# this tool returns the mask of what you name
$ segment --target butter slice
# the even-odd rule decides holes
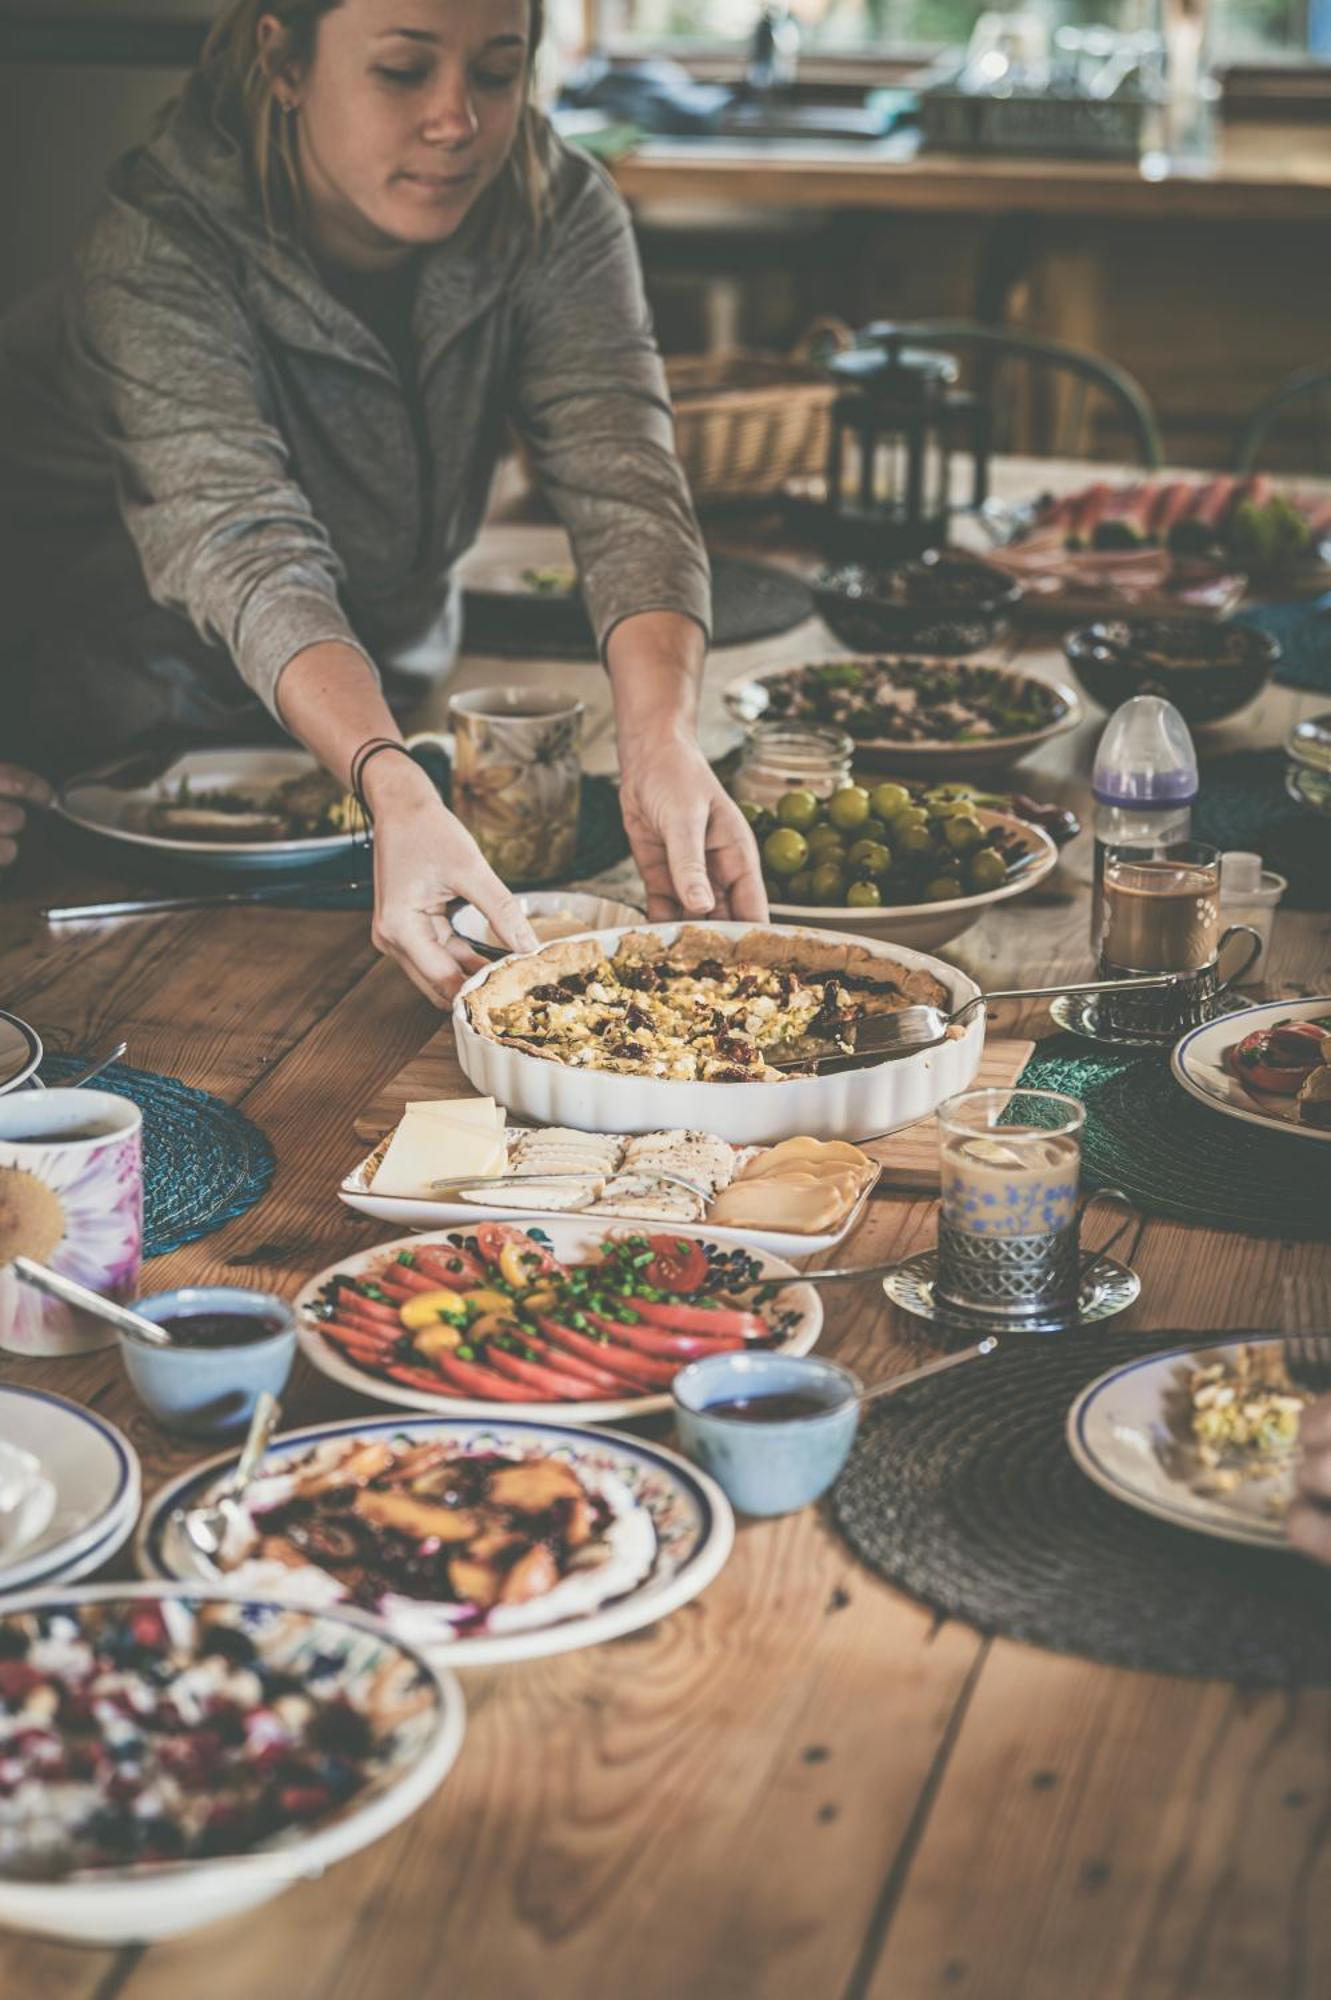
[[[394,1134],[370,1185],[373,1193],[400,1198],[428,1198],[436,1180],[468,1176],[490,1179],[507,1171],[507,1149],[502,1133],[468,1121],[407,1116]]]

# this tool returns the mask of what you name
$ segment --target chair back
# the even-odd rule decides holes
[[[1322,363],[1296,371],[1252,409],[1239,429],[1232,460],[1233,469],[1245,473],[1255,470],[1260,459],[1273,468],[1331,476],[1331,364]]]

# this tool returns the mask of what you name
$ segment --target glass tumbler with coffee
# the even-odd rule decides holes
[[[1161,973],[1180,975],[1175,986],[1103,995],[1100,1004],[1101,1026],[1135,1040],[1171,1040],[1188,1029],[1212,1019],[1223,993],[1243,976],[1262,947],[1259,936],[1246,924],[1220,930],[1220,852],[1213,847],[1189,840],[1155,847],[1112,847],[1105,856],[1099,966],[1102,977],[1111,979]],[[1222,978],[1218,963],[1225,944],[1242,934],[1250,941],[1243,962]]]
[[[1050,1091],[990,1088],[968,1091],[945,1102],[939,1109],[941,1191],[935,1295],[940,1303],[971,1316],[1034,1328],[1062,1326],[1075,1318],[1082,1270],[1079,1227],[1090,1201],[1078,1205],[1085,1107],[1071,1096]],[[1103,1190],[1091,1199],[1127,1200],[1118,1190]]]

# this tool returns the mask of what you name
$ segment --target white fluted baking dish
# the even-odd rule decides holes
[[[796,1135],[857,1140],[881,1136],[931,1114],[942,1100],[969,1087],[979,1067],[984,1037],[983,1011],[978,1009],[961,1036],[941,1046],[865,1069],[833,1075],[731,1083],[672,1080],[571,1067],[483,1037],[470,1023],[466,1001],[497,969],[490,966],[465,983],[454,1003],[453,1018],[461,1068],[475,1087],[524,1120],[592,1131],[628,1134],[680,1128],[710,1131],[737,1145],[765,1144]],[[798,963],[800,939],[823,946],[834,938],[909,968],[929,972],[946,987],[951,1009],[978,995],[979,987],[960,970],[919,951],[846,933],[702,920],[705,928],[735,939],[763,927],[789,941],[791,963]],[[685,926],[673,923],[635,926],[595,933],[608,957],[628,930],[652,931],[671,943]]]

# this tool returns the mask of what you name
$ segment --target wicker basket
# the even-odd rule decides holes
[[[674,405],[676,447],[697,504],[777,493],[791,478],[822,473],[826,466],[830,409],[838,393],[836,385],[808,358],[816,342],[830,335],[838,348],[853,345],[853,335],[839,321],[821,320],[813,324],[788,357],[743,349],[717,355],[667,358],[665,366]]]

